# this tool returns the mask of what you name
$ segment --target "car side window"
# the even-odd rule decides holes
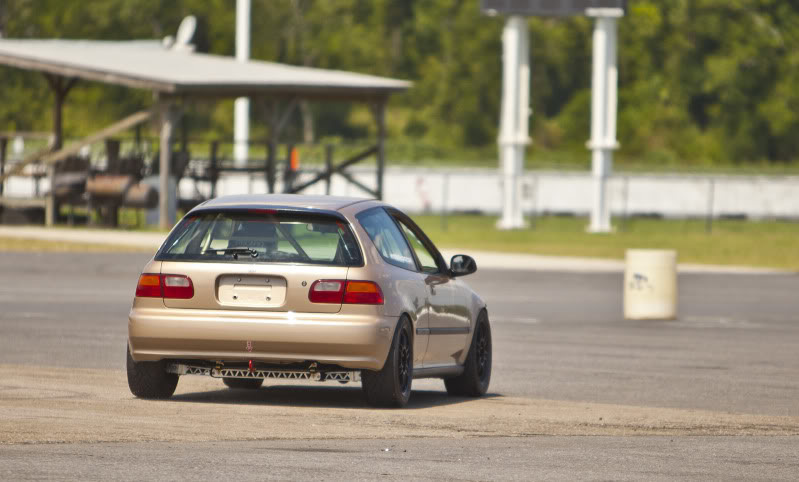
[[[427,273],[435,273],[439,271],[439,268],[435,260],[435,258],[411,229],[400,219],[398,221],[404,233],[416,255],[422,267],[422,270]]]
[[[408,244],[392,218],[381,208],[366,211],[356,216],[361,225],[367,233],[382,257],[388,263],[408,270],[417,271],[416,265]]]

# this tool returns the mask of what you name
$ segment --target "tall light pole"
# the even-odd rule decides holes
[[[611,218],[609,206],[607,180],[612,175],[613,151],[619,147],[616,137],[618,79],[617,54],[617,41],[618,19],[624,15],[624,10],[620,8],[592,8],[587,10],[587,15],[596,18],[593,34],[592,98],[591,121],[591,137],[587,145],[592,151],[593,202],[588,230],[595,233],[611,232]]]
[[[237,167],[242,167],[246,164],[248,157],[249,119],[249,98],[243,97],[235,99],[234,110],[234,162]],[[251,4],[250,0],[237,0],[236,9],[236,59],[241,62],[245,62],[249,60],[250,52],[250,30]]]

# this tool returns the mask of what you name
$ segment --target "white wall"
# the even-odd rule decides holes
[[[752,218],[786,217],[799,219],[799,176],[755,176],[664,174],[619,174],[612,178],[609,185],[611,209],[614,215],[644,213],[652,213],[672,217],[702,217],[707,215],[711,181],[714,190],[713,216],[743,214]],[[497,215],[501,209],[501,180],[496,169],[448,169],[387,167],[384,185],[386,201],[410,212],[439,211],[445,206],[448,211],[476,210]],[[565,212],[587,215],[591,203],[590,176],[589,172],[553,171],[531,171],[524,175],[524,208],[526,213]],[[267,192],[263,175],[250,179],[245,175],[226,175],[220,178],[216,195]],[[32,197],[34,181],[30,178],[12,177],[5,184],[5,196]],[[331,193],[335,195],[369,197],[365,193],[339,176],[334,175]],[[180,184],[181,197],[195,197],[198,190],[205,197],[211,192],[207,183],[195,186],[191,179],[183,179]],[[369,186],[375,186],[374,168],[354,168],[349,171],[360,181]],[[324,181],[303,191],[308,194],[325,194]],[[300,175],[298,183],[311,178],[315,172],[307,172]],[[48,182],[43,178],[40,188],[42,195],[48,190]],[[278,191],[283,190],[279,182]]]
[[[707,215],[711,190],[713,190],[713,216],[745,214],[750,217],[786,217],[799,218],[799,176],[755,176],[664,174],[621,174],[614,175],[609,184],[611,209],[614,215],[650,213],[671,217],[701,217]],[[443,169],[394,167],[386,169],[384,185],[386,201],[409,212],[440,211],[445,206],[448,211],[474,210],[496,214],[501,211],[501,180],[496,169]],[[524,175],[524,208],[527,213],[564,212],[586,215],[590,211],[591,181],[589,172],[551,171],[532,171]],[[267,191],[262,177],[249,181],[242,174],[222,177],[217,187],[218,195],[253,192],[262,193]],[[365,193],[339,176],[334,176],[330,194],[369,197]],[[369,186],[375,186],[374,169],[360,168],[349,171],[360,181]],[[181,184],[182,196],[191,196],[194,192],[193,182],[185,179]],[[325,183],[321,182],[303,191],[308,194],[325,194]],[[298,182],[311,178],[314,173],[304,173]]]

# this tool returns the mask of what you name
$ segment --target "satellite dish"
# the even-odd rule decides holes
[[[175,40],[175,47],[180,49],[187,48],[191,49],[191,41],[195,33],[197,22],[196,18],[191,14],[183,19],[178,29]]]

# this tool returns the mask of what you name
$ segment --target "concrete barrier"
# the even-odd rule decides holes
[[[620,173],[611,177],[608,184],[610,209],[614,216],[651,215],[680,218],[707,218],[730,217],[799,219],[799,176],[769,176],[704,174]],[[435,168],[398,166],[387,168],[384,184],[385,200],[410,213],[433,212],[459,212],[477,211],[494,215],[501,211],[502,182],[496,168]],[[590,171],[538,171],[526,171],[522,181],[522,202],[525,215],[558,214],[588,215],[591,206]],[[263,175],[227,174],[220,176],[215,194],[265,193],[267,189]],[[21,197],[35,197],[48,189],[46,179],[42,179],[40,188],[32,178],[14,177],[6,182],[6,196]],[[211,187],[207,181],[194,182],[191,178],[183,177],[178,188],[183,199],[210,195]],[[340,176],[334,176],[331,186],[331,195],[370,196]],[[354,178],[368,186],[374,185],[374,169],[370,167],[354,167],[348,171]],[[317,174],[319,168],[313,167],[300,172],[295,182],[304,182]],[[305,194],[325,194],[325,185],[323,181],[305,190]],[[277,182],[278,193],[283,190],[282,181]]]
[[[658,319],[667,320],[676,318],[677,298],[677,255],[675,250],[643,250],[631,249],[626,251],[626,266],[624,278],[624,319],[640,320],[645,319]]]
[[[610,209],[614,216],[651,215],[680,218],[710,218],[741,216],[752,218],[799,218],[799,176],[764,176],[642,173],[631,174],[619,173],[610,178],[608,186]],[[385,201],[411,213],[474,211],[497,215],[501,210],[502,183],[496,169],[460,168],[391,167],[386,169],[384,185]],[[526,171],[522,181],[522,205],[526,215],[562,213],[588,215],[591,205],[591,179],[589,171]],[[217,195],[267,192],[263,176],[251,178],[239,174],[222,176],[217,185]],[[348,196],[369,196],[339,176],[334,176],[330,194]],[[374,171],[366,166],[349,170],[354,178],[370,187],[374,182]],[[180,186],[182,197],[191,196],[199,190],[190,179],[184,178]],[[320,183],[303,191],[308,194],[325,194],[325,183]],[[310,179],[317,171],[300,172],[297,182]],[[200,186],[201,193],[210,192],[210,187]],[[278,191],[282,190],[282,184],[278,183]]]

